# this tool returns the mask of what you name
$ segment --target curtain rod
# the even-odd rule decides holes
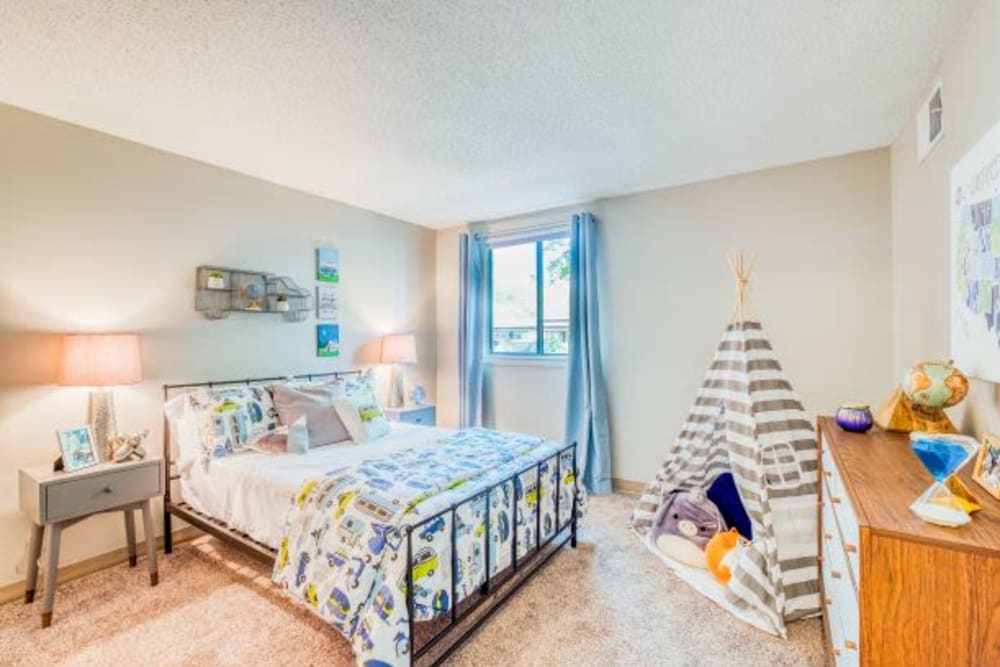
[[[476,232],[472,235],[478,239],[489,240],[520,237],[549,232],[568,231],[570,227],[570,220],[566,220],[552,221],[530,226],[516,227],[494,231],[482,232]]]

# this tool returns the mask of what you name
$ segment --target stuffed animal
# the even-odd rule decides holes
[[[654,519],[649,536],[650,541],[662,553],[683,564],[699,568],[707,568],[704,550],[710,539],[724,527],[721,515],[715,505],[709,500],[701,488],[688,490],[678,489],[670,493],[661,505]]]
[[[725,586],[731,578],[732,569],[738,557],[740,550],[744,543],[737,529],[733,528],[727,531],[716,534],[708,543],[705,550],[705,555],[708,568],[717,581]]]

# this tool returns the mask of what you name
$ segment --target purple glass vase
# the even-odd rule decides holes
[[[840,405],[836,413],[836,422],[843,430],[851,432],[862,433],[868,431],[873,425],[873,417],[868,405],[859,403],[845,403]]]

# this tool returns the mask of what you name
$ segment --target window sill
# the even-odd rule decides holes
[[[554,355],[549,356],[531,355],[495,355],[487,354],[485,360],[486,364],[497,366],[547,367],[559,368],[567,366],[567,355],[558,356]]]

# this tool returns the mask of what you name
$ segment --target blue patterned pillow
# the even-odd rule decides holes
[[[191,408],[195,415],[203,450],[206,455],[213,458],[220,458],[242,450],[279,426],[277,413],[269,392],[263,386],[242,387],[199,390],[188,395]]]

